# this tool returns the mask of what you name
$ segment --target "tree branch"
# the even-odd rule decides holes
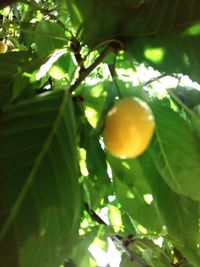
[[[93,210],[89,207],[88,203],[85,203],[85,208],[88,213],[92,219],[98,223],[99,224],[107,225],[106,222],[103,221]]]
[[[110,44],[109,44],[99,56],[89,67],[81,69],[80,73],[79,71],[79,76],[75,82],[69,87],[69,91],[70,93],[74,91],[81,82],[104,60],[107,56],[117,50],[116,49],[116,48]]]

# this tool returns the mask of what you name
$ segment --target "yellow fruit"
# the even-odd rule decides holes
[[[2,41],[0,41],[0,55],[2,53],[6,53],[7,49],[7,48],[6,44]]]
[[[123,159],[136,157],[142,154],[148,146],[152,138],[154,131],[155,126],[154,117],[152,112],[150,108],[146,103],[141,100],[137,98],[125,98],[125,99],[118,101],[111,109],[106,116],[105,122],[104,135],[104,141],[105,145],[108,150],[112,155]]]

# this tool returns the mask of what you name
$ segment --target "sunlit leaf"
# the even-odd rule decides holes
[[[144,171],[151,187],[153,196],[157,206],[164,225],[165,225],[170,236],[173,239],[174,243],[187,258],[196,266],[200,259],[200,253],[198,248],[197,250],[197,245],[199,241],[198,207],[198,203],[186,197],[181,196],[173,192],[170,188],[164,181],[160,175],[155,167],[154,163],[147,153],[140,158],[141,163],[144,167]]]
[[[199,82],[199,73],[198,69],[199,59],[198,54],[194,53],[199,49],[199,43],[200,37],[199,33],[194,36],[188,35],[184,35],[182,31],[175,30],[174,32],[170,31],[168,34],[166,32],[156,35],[140,37],[135,41],[129,43],[130,53],[133,54],[135,50],[137,52],[134,58],[140,62],[144,63],[148,66],[152,66],[161,72],[164,72],[168,74],[179,73],[187,74],[193,79]],[[157,50],[157,55],[155,54]]]
[[[155,114],[156,122],[156,130],[154,142],[152,149],[153,156],[157,167],[160,173],[165,180],[168,185],[176,192],[183,195],[195,200],[200,200],[200,195],[199,191],[200,187],[200,179],[199,181],[200,167],[199,163],[200,159],[199,146],[199,141],[196,137],[192,128],[176,113],[169,108],[158,103],[152,106]]]
[[[35,41],[37,48],[38,53],[41,55],[54,50],[57,48],[61,48],[65,45],[67,44],[67,39],[65,36],[65,31],[63,27],[60,24],[51,22],[49,21],[41,21],[37,26],[35,32]]]
[[[110,181],[109,177],[107,173],[107,167],[105,153],[100,144],[99,139],[97,136],[91,134],[93,129],[91,125],[86,121],[85,122],[81,127],[81,141],[80,145],[86,150],[86,163],[89,174],[87,179],[86,179],[84,183],[88,191],[89,195],[88,194],[90,205],[94,208],[96,208],[96,205],[99,205],[100,200],[104,198],[108,195],[109,189]]]
[[[199,60],[198,53],[194,52],[199,50],[199,34],[200,4],[198,0],[190,1],[186,0],[180,1],[181,0],[173,1],[165,0],[161,1],[157,0],[143,1],[140,2],[131,0],[121,1],[123,0],[113,1],[101,1],[97,3],[93,0],[87,1],[87,5],[79,0],[69,0],[68,4],[72,15],[72,19],[77,27],[82,29],[82,39],[93,48],[96,45],[109,40],[124,44],[128,47],[129,54],[141,63],[146,63],[156,68],[162,72],[173,73],[184,73],[189,75],[194,79],[199,81],[199,77],[198,64]]]
[[[153,202],[150,205],[145,202],[144,195],[147,194],[151,194],[151,190],[148,184],[145,179],[143,171],[138,161],[121,161],[112,157],[109,158],[109,163],[112,167],[114,188],[118,199],[121,204],[124,211],[134,220],[141,225],[149,230],[157,231],[157,232],[161,231],[161,226],[159,218]]]
[[[2,85],[0,89],[0,105],[4,105],[10,102],[15,99],[26,89],[29,95],[33,94],[33,91],[31,91],[29,78],[30,77],[26,76],[39,67],[41,63],[46,59],[40,58],[34,53],[27,51],[23,51],[21,52],[9,52],[5,54],[0,54],[0,77]],[[29,89],[28,87],[29,84]]]
[[[87,263],[88,265],[86,266],[90,266],[89,264],[91,256],[88,250],[88,248],[94,240],[97,234],[98,228],[93,228],[93,229],[90,233],[86,233],[86,234],[80,237],[79,236],[78,242],[75,248],[74,248],[70,257],[73,261],[77,267],[85,267]]]

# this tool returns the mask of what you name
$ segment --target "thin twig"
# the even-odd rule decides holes
[[[144,85],[144,87],[149,85],[150,84],[163,78],[167,76],[172,76],[170,77],[178,78],[178,75],[176,74],[170,74],[164,73],[160,75],[151,79],[144,83],[143,87]]]

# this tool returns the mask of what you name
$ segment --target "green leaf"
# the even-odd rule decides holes
[[[173,190],[179,194],[189,197],[194,200],[200,200],[200,182],[199,178],[200,172],[200,167],[199,163],[200,159],[199,146],[199,141],[196,137],[193,131],[184,119],[180,117],[178,113],[175,112],[167,106],[163,106],[161,103],[155,102],[152,106],[155,117],[156,127],[156,132],[153,144],[151,149],[155,163],[159,172],[166,182],[171,188]]]
[[[153,66],[161,72],[165,72],[170,74],[175,73],[183,73],[189,75],[195,80],[199,82],[199,55],[195,51],[199,51],[200,33],[200,26],[199,22],[200,16],[200,2],[197,0],[192,1],[184,0],[180,1],[158,0],[142,1],[139,3],[133,0],[101,1],[97,3],[93,0],[87,1],[87,5],[80,0],[69,0],[68,4],[74,23],[77,27],[82,29],[82,38],[85,43],[94,48],[98,44],[105,43],[105,39],[109,42],[114,39],[122,42],[126,47],[128,51],[138,62]]]
[[[166,0],[161,1],[157,0],[146,1],[126,0],[116,0],[96,2],[95,0],[90,0],[83,4],[82,0],[71,0],[67,3],[72,16],[72,19],[77,27],[83,26],[83,40],[90,44],[93,44],[103,40],[109,39],[114,36],[119,38],[136,37],[140,37],[144,35],[153,35],[164,32],[166,33],[178,28],[183,28],[192,23],[200,18],[199,12],[200,4],[198,0],[190,1],[185,0],[173,2]]]
[[[124,211],[135,221],[140,224],[144,227],[151,231],[155,231],[160,232],[162,226],[160,221],[156,210],[154,204],[146,204],[144,197],[146,195],[151,195],[151,189],[146,181],[143,171],[140,164],[137,160],[130,160],[124,161],[116,159],[110,156],[108,161],[112,169],[114,189],[117,197]]]
[[[41,22],[37,24],[35,31],[35,41],[39,55],[42,55],[52,51],[56,49],[61,48],[65,45],[67,44],[67,39],[65,36],[65,31],[63,27],[60,24],[49,21],[41,21]]]
[[[27,75],[31,74],[35,70],[47,59],[48,55],[46,55],[40,58],[35,53],[28,51],[22,51],[16,52],[12,51],[14,52],[9,52],[4,54],[0,54],[0,78],[2,86],[0,89],[0,104],[5,105],[12,102],[23,93],[27,90],[27,95],[33,95],[32,85]]]
[[[88,250],[88,247],[91,245],[95,238],[98,232],[98,227],[94,227],[91,232],[87,233],[79,238],[78,242],[75,248],[74,248],[70,257],[77,267],[81,267],[90,266],[89,264],[91,256],[91,255]],[[83,265],[87,263],[89,265]]]
[[[121,260],[120,267],[139,267],[142,266],[138,263],[131,261],[129,257],[127,255],[123,255]]]
[[[198,220],[199,216],[198,211],[198,203],[186,197],[181,196],[172,191],[168,185],[164,181],[161,176],[158,172],[155,166],[156,162],[152,160],[148,153],[145,153],[140,159],[141,165],[144,166],[144,170],[145,172],[152,190],[153,198],[158,209],[160,216],[162,219],[163,223],[167,228],[169,236],[174,242],[175,247],[177,247],[190,262],[197,266],[200,261],[200,252],[196,245],[199,243],[199,225]]]
[[[88,107],[93,109],[96,113],[96,120],[97,122],[95,128],[92,128],[90,124],[89,125],[89,130],[91,137],[91,138],[96,139],[99,144],[100,137],[102,133],[104,127],[104,123],[105,117],[108,111],[114,103],[115,95],[115,85],[114,83],[107,80],[103,81],[99,80],[95,85],[91,86],[88,85],[81,88],[80,93],[83,98],[83,102],[82,109],[84,108],[87,110]],[[85,134],[82,134],[87,136],[86,132],[88,131],[85,128]],[[105,155],[104,157],[104,162],[105,160]],[[105,162],[104,165],[105,167]]]
[[[89,196],[88,200],[90,205],[94,210],[99,205],[100,201],[108,195],[110,190],[109,185],[110,185],[110,181],[109,177],[107,173],[107,166],[105,153],[101,146],[99,141],[99,137],[91,134],[93,129],[86,119],[81,127],[80,138],[80,146],[86,150],[86,163],[89,174],[84,184],[88,190]]]
[[[198,26],[199,31],[193,35],[180,30],[175,30],[168,33],[165,32],[157,35],[147,36],[141,37],[128,44],[128,49],[130,54],[134,55],[134,59],[141,63],[152,66],[156,69],[167,74],[181,73],[189,75],[193,80],[199,81],[199,74],[198,70],[199,66],[199,55],[194,51],[198,51],[199,47],[200,35],[199,36],[200,27],[200,23]],[[135,51],[137,52],[135,56]]]
[[[115,232],[120,232],[123,227],[121,211],[118,207],[109,204],[108,207],[109,208],[108,211],[108,215],[110,223],[112,226]]]
[[[176,99],[177,98],[182,102],[180,103],[186,105],[188,108],[193,109],[197,106],[200,105],[200,91],[196,89],[189,87],[185,87],[179,86],[175,88],[172,88],[168,89],[168,91],[171,97],[176,104],[180,107],[182,107],[182,105],[181,106],[179,101],[179,104]]]
[[[151,231],[157,231],[157,232],[161,231],[161,227],[159,218],[155,209],[153,205],[149,205],[142,199],[141,199],[137,196],[133,195],[134,193],[134,189],[129,188],[127,185],[121,182],[116,178],[115,177],[114,187],[116,195],[123,209],[131,218],[136,224],[138,223],[140,224],[148,230]]]
[[[163,244],[162,247],[162,249],[151,240],[146,238],[143,238],[139,240],[132,244],[130,244],[130,247],[134,247],[133,248],[138,246],[142,248],[144,248],[143,249],[142,253],[143,257],[149,266],[156,267],[171,267],[172,265],[171,266],[172,259],[166,253],[163,248]]]
[[[0,90],[0,104],[6,104],[10,102],[13,98],[13,96],[19,95],[21,91],[24,87],[24,82],[27,83],[27,78],[20,75],[26,70],[26,69],[30,64],[34,56],[29,52],[9,52],[5,54],[0,54],[0,77],[2,85],[1,89]],[[20,79],[21,81],[21,88],[17,87],[17,90],[14,90],[15,84],[16,86],[15,81],[17,84]]]
[[[15,105],[11,105],[2,111],[0,119],[0,126],[1,130],[0,135],[0,180],[1,182],[0,193],[3,200],[0,205],[0,266],[27,267],[25,266],[52,267],[59,266],[69,254],[76,241],[80,219],[81,198],[78,178],[74,120],[73,110],[69,96],[63,91],[59,91],[58,93],[38,96]]]
[[[20,41],[22,41],[24,45],[28,46],[26,47],[31,47],[34,43],[34,34],[33,34],[35,30],[36,25],[32,23],[30,23],[30,18],[34,11],[33,10],[31,6],[28,6],[26,10],[23,13],[23,15],[22,20],[20,25],[21,29],[20,36]]]
[[[70,76],[74,70],[75,69],[75,65],[72,59],[72,55],[70,53],[66,53],[58,59],[56,63],[56,67],[57,65],[62,71],[66,73]]]

